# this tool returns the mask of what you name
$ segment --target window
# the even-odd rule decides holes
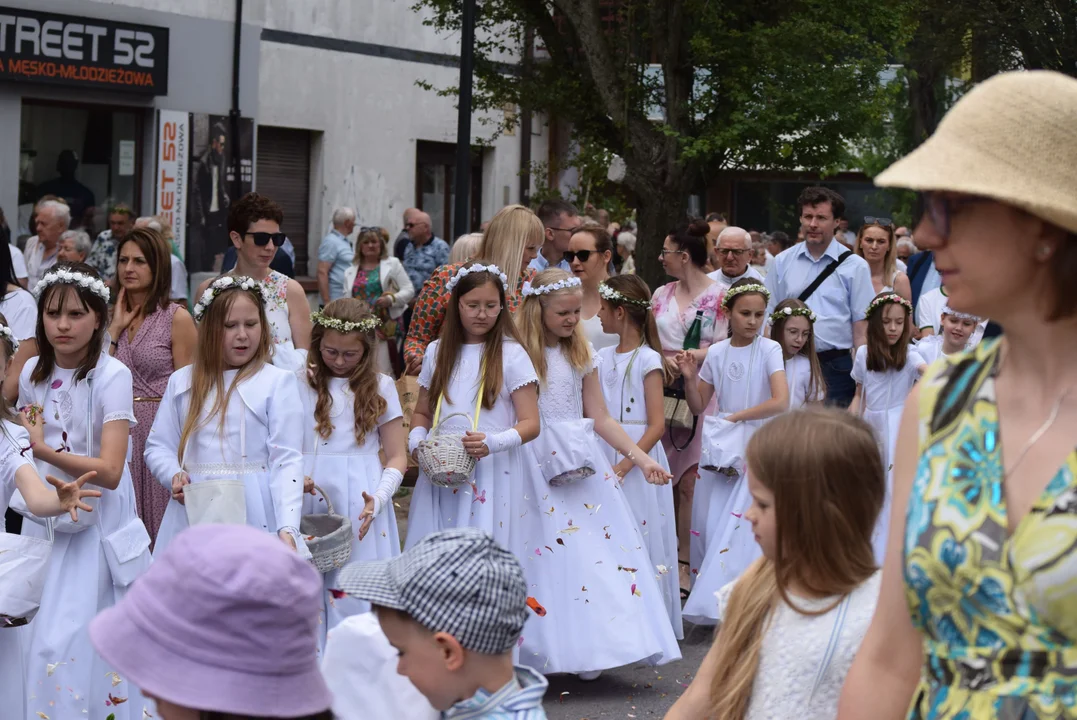
[[[449,143],[417,141],[416,207],[430,215],[432,233],[452,244],[455,239],[453,235],[455,194],[454,190],[456,158],[456,146]],[[468,232],[477,231],[481,225],[482,189],[482,148],[472,147],[471,184],[469,196]]]

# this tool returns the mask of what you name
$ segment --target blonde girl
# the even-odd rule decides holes
[[[660,440],[665,431],[663,389],[671,374],[663,358],[656,325],[650,306],[651,293],[645,282],[633,275],[620,275],[608,279],[599,286],[601,305],[598,313],[603,331],[619,338],[618,344],[598,350],[601,385],[607,408],[632,440],[667,472],[670,468]],[[604,440],[602,446],[616,476],[622,478],[622,488],[649,554],[652,566],[659,570],[658,580],[670,619],[678,638],[682,638],[681,601],[677,572],[677,543],[672,484],[657,485],[647,482],[640,470]]]
[[[662,663],[680,658],[676,638],[656,581],[661,571],[652,563],[621,487],[594,435],[601,438],[637,466],[646,482],[665,484],[672,476],[634,443],[608,411],[602,394],[599,363],[580,322],[584,294],[580,280],[559,269],[546,269],[524,288],[525,301],[517,314],[520,335],[531,356],[540,384],[539,407],[545,433],[558,438],[556,446],[529,446],[525,478],[515,489],[521,517],[514,519],[512,548],[523,562],[529,586],[544,613],[529,616],[519,660],[543,672],[570,672],[592,680],[603,670],[639,661]],[[587,461],[574,481],[562,484],[549,483],[539,469],[545,455],[573,453]],[[577,423],[585,418],[593,421],[593,432],[584,424],[571,433],[555,434],[558,423]]]
[[[155,553],[161,552],[187,525],[204,521],[197,511],[186,507],[185,486],[215,481],[224,493],[226,489],[219,481],[241,481],[242,489],[229,499],[246,510],[243,518],[232,519],[278,535],[290,548],[301,546],[298,529],[302,505],[303,476],[302,442],[304,421],[295,373],[270,365],[271,338],[258,281],[242,276],[222,276],[205,290],[193,313],[199,324],[199,338],[194,363],[172,373],[146,445],[145,460],[155,478],[172,492],[155,545]]]
[[[481,527],[506,547],[515,513],[510,505],[514,486],[526,474],[520,446],[538,436],[537,376],[527,353],[516,339],[517,335],[506,307],[506,276],[497,265],[471,262],[460,267],[446,285],[449,295],[440,337],[426,349],[418,379],[420,390],[408,439],[408,453],[413,453],[435,425],[443,421],[442,429],[465,433],[464,448],[478,462],[469,486],[454,488],[437,487],[420,471],[409,513],[408,535],[404,547],[410,547],[431,532],[453,527]]]
[[[797,409],[809,403],[822,402],[825,397],[826,387],[819,360],[815,350],[814,331],[815,313],[803,302],[796,298],[790,298],[778,304],[769,319],[771,327],[770,337],[781,345],[785,366],[786,378],[789,390],[789,410]]]
[[[402,412],[393,379],[377,370],[377,332],[382,319],[367,312],[363,302],[352,298],[334,300],[312,316],[312,335],[307,369],[298,375],[305,422],[303,445],[309,493],[304,503],[304,514],[327,512],[326,496],[338,513],[352,520],[351,562],[390,559],[401,551],[392,499],[407,467],[406,442]],[[329,591],[338,587],[336,569],[324,575],[324,616],[319,628],[320,642],[324,648],[325,635],[348,616],[369,610],[369,604],[348,598],[334,598]],[[385,464],[378,456],[384,448]]]
[[[910,348],[912,307],[908,300],[895,293],[884,292],[876,296],[867,309],[867,343],[857,349],[851,376],[857,384],[855,394],[848,412],[861,415],[875,430],[882,459],[887,472],[887,497],[875,539],[876,558],[881,563],[884,556],[888,530],[894,452],[903,409],[906,399],[926,367],[926,363],[917,351]]]
[[[869,426],[839,409],[813,407],[787,413],[769,422],[754,434],[748,445],[748,474],[752,503],[743,516],[763,554],[740,578],[723,587],[710,601],[716,605],[720,628],[691,685],[666,715],[666,720],[721,718],[725,720],[765,720],[771,718],[834,719],[842,685],[874,612],[880,577],[872,553],[871,535],[885,495],[884,471]]]
[[[109,291],[94,269],[82,263],[64,264],[51,268],[33,289],[38,301],[37,356],[24,364],[19,381],[21,421],[29,434],[29,448],[41,477],[52,475],[68,481],[95,471],[92,482],[102,495],[87,502],[95,511],[74,521],[67,516],[24,524],[23,534],[35,537],[54,536],[40,608],[30,627],[26,668],[27,716],[41,712],[53,717],[79,717],[113,692],[131,701],[116,709],[116,720],[142,717],[139,692],[123,683],[114,687],[105,674],[110,669],[91,647],[85,628],[96,613],[116,603],[150,563],[149,536],[136,512],[134,489],[126,460],[133,415],[132,377],[127,367],[107,353],[112,340],[107,333]],[[22,496],[15,496],[11,506],[21,510],[24,506]]]

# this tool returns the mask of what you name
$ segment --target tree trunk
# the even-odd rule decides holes
[[[667,186],[650,188],[648,192],[636,189],[639,198],[637,221],[637,241],[635,253],[636,272],[648,285],[653,291],[670,280],[662,267],[659,256],[664,240],[671,230],[685,220],[686,196],[679,187],[671,187]]]

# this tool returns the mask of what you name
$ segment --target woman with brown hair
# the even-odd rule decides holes
[[[564,258],[569,264],[571,272],[582,281],[583,301],[580,322],[586,339],[593,345],[596,350],[617,345],[620,340],[617,335],[604,332],[598,314],[601,307],[601,297],[598,289],[599,285],[610,277],[609,271],[613,248],[610,234],[602,227],[595,224],[587,224],[576,230],[570,238],[569,248],[564,254]]]
[[[821,719],[834,717],[843,683],[874,613],[880,578],[872,554],[871,535],[885,495],[884,470],[871,428],[860,420],[837,409],[817,407],[779,415],[758,430],[747,443],[748,483],[753,503],[743,516],[763,554],[737,579],[716,592],[720,630],[689,688],[666,715],[666,720],[709,718],[725,720]]]
[[[400,319],[409,304],[415,296],[415,289],[401,262],[388,253],[388,231],[379,227],[361,227],[356,240],[353,262],[344,272],[343,283],[347,296],[362,301],[369,312],[381,319],[382,323],[377,332],[377,348],[375,352],[378,372],[396,376],[402,367],[396,348],[396,339]]]
[[[867,260],[871,273],[872,283],[876,294],[887,292],[894,292],[911,302],[911,288],[908,276],[897,264],[897,243],[895,238],[893,221],[888,218],[865,217],[864,222],[858,230],[854,246],[854,252]]]
[[[110,353],[130,369],[133,383],[135,424],[131,434],[132,449],[130,467],[135,489],[136,508],[151,537],[155,538],[171,494],[154,479],[143,459],[146,440],[169,378],[175,370],[191,363],[197,338],[194,322],[187,310],[171,301],[171,250],[159,233],[147,227],[133,229],[126,235],[118,250],[117,281],[121,286],[109,327]]]
[[[545,237],[545,229],[535,213],[522,205],[509,205],[498,212],[491,221],[474,260],[495,265],[511,276],[505,291],[507,309],[514,313],[522,301],[522,289],[525,282],[531,280],[535,273],[527,267],[537,255]],[[439,337],[451,293],[447,286],[450,280],[465,263],[449,263],[435,270],[423,286],[415,303],[404,348],[406,374],[418,375],[428,345]]]

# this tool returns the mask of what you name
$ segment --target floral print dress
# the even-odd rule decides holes
[[[920,460],[907,511],[904,541],[904,575],[907,601],[913,623],[923,636],[925,665],[908,718],[1030,720],[1045,718],[1077,718],[1077,508],[1077,449],[1069,456],[1011,536],[1008,529],[995,383],[999,367],[999,342],[984,343],[971,352],[942,358],[922,381],[920,413]]]

